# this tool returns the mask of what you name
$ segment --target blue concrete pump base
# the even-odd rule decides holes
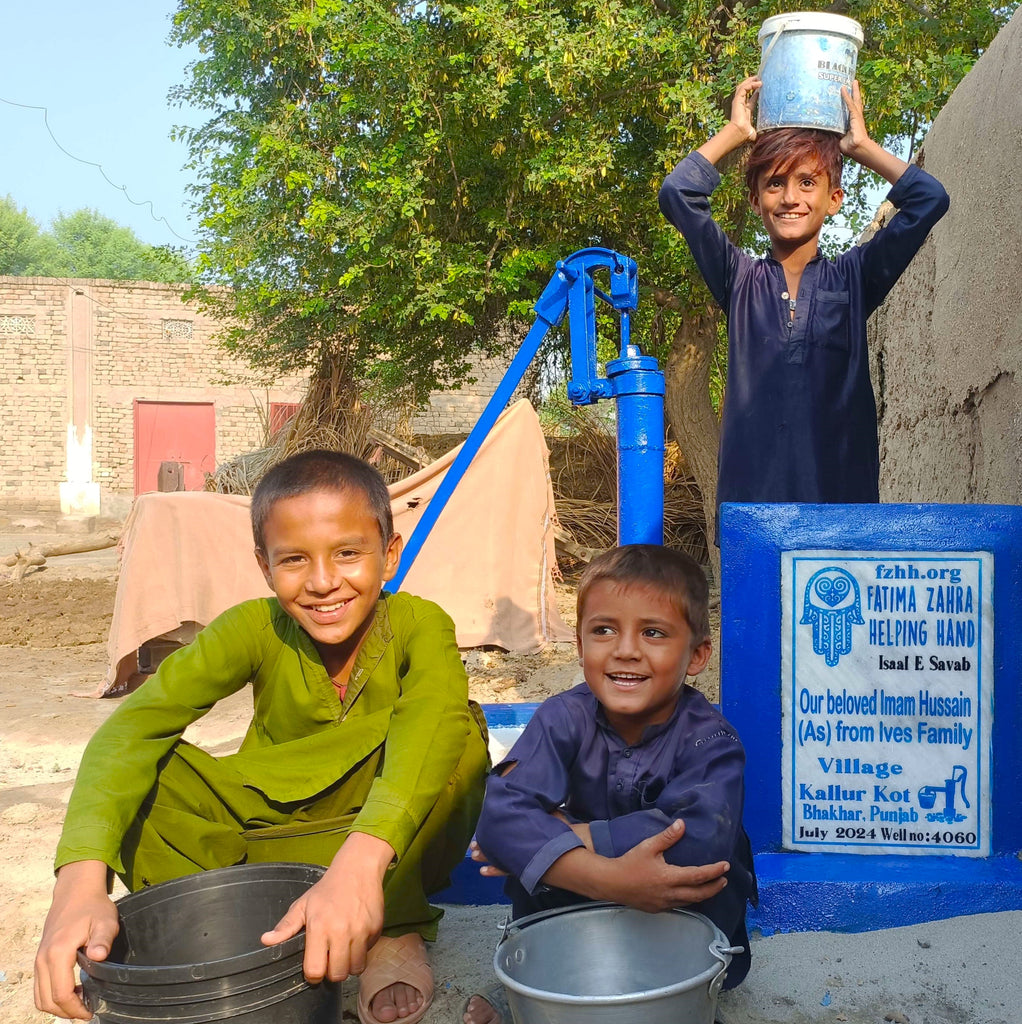
[[[857,932],[890,928],[972,914],[1022,909],[1022,863],[1014,856],[979,861],[941,857],[873,856],[778,852],[755,855],[760,897],[758,908],[748,910],[748,927],[768,936],[776,932],[828,931]]]
[[[721,507],[722,589],[722,710],[742,738],[747,753],[745,823],[752,844],[760,887],[760,904],[748,921],[762,932],[823,930],[857,932],[973,914],[1022,909],[1022,824],[1018,796],[1022,788],[1022,574],[1022,507],[989,505],[846,505],[726,504]],[[994,683],[991,790],[992,821],[990,857],[785,852],[782,847],[781,726],[781,553],[800,550],[867,551],[987,551],[994,556]]]

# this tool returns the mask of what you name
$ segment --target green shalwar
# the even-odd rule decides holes
[[[154,676],[129,697],[94,734],[83,757],[58,846],[55,867],[85,859],[105,861],[132,890],[197,871],[245,862],[286,861],[328,864],[351,829],[385,839],[397,853],[384,881],[385,933],[395,935],[415,930],[432,941],[441,912],[428,904],[427,895],[443,887],[468,846],[481,805],[488,758],[482,711],[467,698],[467,681],[450,618],[434,603],[402,593],[380,597],[373,623],[357,655],[343,701],[339,698],[310,637],[270,598],[245,602],[221,614],[188,646],[165,659]],[[218,758],[181,739],[184,728],[251,681],[255,714],[237,753]]]

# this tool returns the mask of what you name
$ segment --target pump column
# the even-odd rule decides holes
[[[638,543],[662,544],[664,508],[664,377],[655,358],[642,355],[637,345],[626,344],[624,355],[607,363],[607,377],[616,400],[618,460],[618,541],[621,545]]]

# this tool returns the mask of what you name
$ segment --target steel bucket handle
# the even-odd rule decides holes
[[[498,927],[502,931],[497,945],[498,949],[508,938],[512,931],[521,929],[540,920],[546,920],[582,909],[623,907],[623,905],[608,901],[591,901],[563,907],[553,908],[513,920],[509,913]],[[722,969],[710,983],[711,994],[718,993],[726,975],[727,963],[724,959],[725,955],[733,956],[745,951],[745,946],[727,946],[715,939],[708,944],[708,950],[718,959],[722,961]],[[720,937],[727,941],[719,927],[703,915],[699,915],[709,922]],[[673,908],[683,913],[685,908]]]

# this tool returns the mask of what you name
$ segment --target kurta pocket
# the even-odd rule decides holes
[[[241,834],[247,845],[247,857],[249,861],[263,863],[276,861],[314,863],[328,866],[347,837],[356,816],[352,813],[343,816],[315,821],[297,821],[283,825],[249,829]]]
[[[850,304],[848,291],[830,291],[818,288],[815,295],[812,323],[812,342],[820,347],[848,351],[850,335]]]

